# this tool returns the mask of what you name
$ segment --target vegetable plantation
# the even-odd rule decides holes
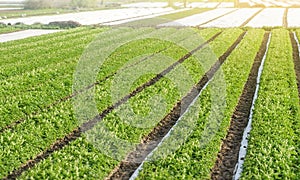
[[[300,65],[299,50],[300,30],[280,28],[258,29],[238,28],[200,28],[144,27],[81,27],[60,32],[10,42],[0,43],[0,169],[0,177],[4,179],[202,179],[239,179],[300,179],[300,102]],[[251,131],[246,132],[247,127],[251,127]],[[241,145],[242,140],[248,142]]]

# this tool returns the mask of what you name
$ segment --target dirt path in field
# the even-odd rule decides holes
[[[146,88],[152,86],[167,74],[180,64],[182,63],[190,57],[196,52],[205,47],[208,43],[212,41],[222,33],[220,32],[204,43],[203,43],[193,50],[182,57],[177,61],[163,71],[147,82],[137,88],[129,94],[124,97],[114,104],[110,106],[103,111],[95,117],[74,130],[63,138],[58,140],[54,143],[46,150],[35,157],[35,158],[28,161],[20,167],[12,172],[6,177],[3,179],[15,179],[20,176],[23,172],[28,170],[28,169],[33,167],[41,161],[45,159],[49,156],[56,151],[60,150],[72,142],[79,138],[82,134],[91,129],[99,122],[115,109],[121,105],[125,103],[131,98],[135,96]]]
[[[297,41],[298,40],[296,34],[295,34],[292,32],[290,32],[290,37],[293,49],[293,55],[294,67],[296,75],[297,81],[298,91],[298,95],[300,99],[300,64],[299,49],[299,45]]]
[[[180,113],[186,110],[201,91],[202,89],[213,76],[231,53],[237,46],[243,38],[246,32],[243,32],[238,38],[229,48],[218,60],[204,76],[181,101],[177,103],[169,114],[165,116],[165,118],[160,121],[159,125],[154,128],[149,135],[143,138],[142,142],[138,145],[134,151],[130,152],[127,156],[111,173],[106,179],[129,179],[134,172],[142,163],[145,159],[158,145],[161,141],[168,133],[175,124],[180,117]]]
[[[255,17],[264,10],[262,9],[264,8],[261,9],[250,17],[250,18],[245,21],[240,27],[244,27],[245,26]]]
[[[0,34],[0,43],[16,40],[24,39],[26,38],[38,36],[48,34],[55,33],[63,30],[23,30],[25,31],[20,31],[4,34]]]
[[[288,27],[288,19],[287,21],[288,15],[288,10],[290,9],[286,8],[285,9],[283,17],[283,27],[286,28]]]
[[[226,179],[230,180],[233,178],[234,172],[238,159],[241,143],[243,136],[244,130],[247,126],[252,104],[256,88],[256,84],[258,75],[258,71],[262,61],[265,53],[267,49],[267,45],[269,34],[269,32],[266,32],[263,39],[260,49],[255,58],[250,74],[246,83],[244,89],[234,113],[232,116],[230,126],[226,137],[223,141],[220,152],[218,153],[218,157],[212,170],[211,179],[217,180],[222,179]]]
[[[209,23],[213,21],[223,17],[232,13],[238,10],[239,9],[235,9],[229,12],[219,16],[215,18],[211,19],[210,20],[205,22],[198,25],[197,26],[197,27],[201,27],[201,26]]]

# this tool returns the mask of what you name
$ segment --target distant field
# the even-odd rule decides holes
[[[0,9],[0,17],[4,17],[4,16],[8,18],[12,18],[21,17],[25,15],[28,16],[34,16],[45,15],[49,15],[54,14],[52,15],[59,13],[65,13],[78,12],[74,10],[64,9],[42,9],[40,10],[17,10],[1,11]]]
[[[10,27],[3,27],[1,28],[0,26],[0,34],[8,33],[13,32],[15,32],[21,30],[20,28]]]

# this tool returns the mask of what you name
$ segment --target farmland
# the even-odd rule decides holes
[[[106,10],[97,12],[84,12],[86,16],[79,19],[85,26],[30,37],[0,41],[0,178],[5,179],[233,179],[299,179],[300,149],[300,53],[298,19],[293,17],[298,13],[297,8],[242,8],[218,8],[214,9],[204,8],[171,10],[171,8],[155,7],[140,10],[142,3],[136,3],[119,10]],[[29,32],[13,26],[8,26],[0,29],[0,37],[8,37],[4,33],[19,31],[24,34]],[[24,21],[30,24],[41,17],[29,17]],[[101,18],[89,21],[90,14],[96,14]],[[92,26],[96,21],[100,21],[101,26]],[[115,17],[107,15],[118,11]],[[271,21],[263,17],[275,17]],[[50,17],[44,17],[47,24]],[[159,19],[150,19],[158,15]],[[55,18],[66,17],[66,14]],[[11,21],[18,22],[19,18]]]

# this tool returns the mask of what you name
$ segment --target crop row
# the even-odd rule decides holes
[[[20,118],[26,114],[30,114],[50,105],[54,101],[71,95],[72,87],[73,73],[77,64],[77,61],[82,50],[77,49],[78,53],[74,51],[77,54],[73,57],[47,67],[40,71],[33,71],[24,77],[9,79],[5,82],[2,90],[3,96],[2,100],[5,105],[2,112],[4,119],[2,127]],[[100,71],[99,76],[97,80],[101,81],[114,74],[118,69],[121,61],[107,61],[103,67]],[[126,38],[131,38],[135,37],[139,34],[148,34],[145,32],[151,32],[151,29],[140,30],[135,33],[130,33],[127,28],[127,33],[123,33],[123,36],[111,36],[114,38],[106,38],[107,42],[101,42],[104,49],[107,43],[112,43],[112,40],[117,41],[119,37]],[[169,29],[164,32],[160,30],[152,33],[153,36],[159,37],[161,34],[166,32],[170,33],[174,33],[176,29]],[[143,52],[141,48],[139,53],[148,53],[145,46]],[[165,46],[159,47],[156,42],[156,51],[160,48],[166,48]],[[7,111],[16,112],[12,114],[6,114]],[[101,41],[106,40],[100,35]],[[133,47],[138,47],[138,41]],[[97,50],[102,50],[99,46]],[[124,55],[124,60],[128,59]],[[32,84],[29,89],[28,84]],[[172,35],[175,36],[179,35],[177,34]],[[14,88],[18,86],[18,89]]]
[[[83,138],[80,138],[70,144],[60,151],[55,152],[47,159],[38,165],[31,171],[25,172],[24,175],[29,176],[38,177],[42,175],[54,177],[70,176],[75,175],[71,172],[76,171],[80,172],[76,174],[80,177],[84,177],[84,172],[97,177],[105,177],[118,162],[113,158],[108,156],[99,149],[94,148],[90,148],[91,146],[80,147],[79,143],[87,144],[87,140],[83,134]],[[136,96],[137,102],[132,101],[115,110],[112,114],[108,115],[94,130],[101,129],[101,124],[107,125],[111,131],[112,134],[116,134],[119,137],[134,143],[138,142],[140,138],[148,132],[152,128],[145,129],[141,129],[130,127],[120,119],[115,116],[119,110],[121,113],[130,103],[134,103],[132,107],[141,107],[148,98],[147,94],[151,94],[160,91],[160,93],[166,94],[168,103],[167,107],[170,108],[172,104],[176,103],[176,97],[181,94],[175,93],[175,97],[171,94],[175,91],[171,89],[167,85],[171,86],[170,81],[163,79],[153,86],[146,89],[140,94],[144,94],[145,98],[141,95]],[[212,46],[216,53],[220,54],[224,53],[223,47],[229,46],[235,40],[238,35],[239,30],[228,30],[213,42],[212,41]],[[73,161],[74,157],[72,150],[79,147],[81,152],[86,152],[89,156],[90,162],[84,160],[82,156],[76,157],[77,161]],[[175,58],[186,53],[183,50],[174,52],[170,51],[169,52]],[[190,64],[187,69],[199,67],[191,64],[192,60],[188,60],[186,64]],[[104,91],[99,92],[98,90],[97,95],[99,97],[106,96]],[[194,75],[191,77],[199,78],[198,70],[194,71]],[[120,124],[116,126],[117,125],[110,120],[114,117],[114,121],[120,120]],[[129,132],[125,129],[128,127],[135,132]],[[148,77],[142,80],[137,84],[147,81]],[[51,170],[55,170],[61,173],[53,174]],[[142,110],[141,115],[148,112],[146,110]],[[206,55],[205,50],[199,55]],[[90,163],[94,164],[95,167],[90,167]],[[110,87],[104,86],[106,90],[111,88]],[[193,44],[192,38],[188,40]],[[100,106],[99,110],[105,107]],[[101,167],[101,169],[95,168],[96,167]],[[63,162],[63,166],[59,164]],[[124,133],[124,131],[130,134],[128,134]],[[49,172],[45,171],[47,168]],[[103,93],[103,96],[99,93]],[[105,101],[101,102],[105,104]],[[136,135],[133,133],[139,133]],[[172,48],[173,50],[177,47]],[[66,114],[70,113],[65,112]],[[43,171],[43,173],[39,172]],[[96,86],[101,87],[103,86]]]
[[[9,27],[0,27],[0,34],[9,33],[14,32],[19,30],[21,29]]]
[[[296,78],[292,56],[293,52],[289,36],[289,31],[280,29],[272,31],[272,39],[262,75],[258,97],[255,106],[247,154],[245,159],[243,175],[243,179],[296,179],[300,176],[299,172],[299,142],[300,116],[299,101]]]
[[[96,35],[102,31],[98,29],[87,31],[80,35],[81,38],[74,38],[79,35],[72,36],[65,38],[60,39],[56,39],[54,43],[47,44],[47,41],[44,45],[35,48],[18,53],[8,51],[6,57],[5,54],[6,51],[3,51],[3,56],[6,60],[2,66],[4,69],[1,74],[1,80],[8,77],[16,75],[20,75],[29,71],[31,71],[47,64],[56,63],[60,60],[67,59],[69,51],[73,52],[85,45],[93,39],[95,35]],[[51,53],[57,54],[56,56],[51,58]],[[83,50],[76,52],[79,53],[83,51]]]
[[[77,60],[83,51],[86,44],[92,40],[96,33],[91,34],[86,34],[85,39],[82,39],[76,49],[72,49],[66,52],[64,56],[57,56],[53,57],[48,55],[47,59],[55,60],[58,62],[47,65],[49,63],[39,56],[34,56],[30,58],[27,58],[28,67],[28,71],[20,75],[9,76],[11,78],[3,78],[1,81],[1,114],[1,128],[18,119],[25,115],[35,111],[40,107],[47,105],[46,103],[50,103],[48,99],[57,99],[65,96],[55,96],[54,92],[67,95],[70,91],[70,88],[66,89],[63,91],[55,90],[55,88],[62,89],[66,85],[71,86],[72,73],[76,66]],[[1,74],[10,73],[20,73],[18,70],[10,71],[3,67]],[[64,79],[64,78],[68,73],[70,78]],[[41,65],[34,65],[38,60]],[[22,55],[16,58],[18,59],[22,59]],[[42,62],[45,62],[43,68]],[[18,68],[12,66],[12,68]],[[12,113],[6,113],[8,112],[14,112]],[[30,87],[27,85],[30,84]]]
[[[63,35],[64,36],[71,36],[78,33],[91,30],[89,29],[91,28],[87,28],[83,27],[85,28],[78,28],[60,32],[38,36],[33,37],[19,40],[15,41],[11,41],[5,42],[0,44],[0,47],[1,51],[5,50],[9,50],[14,52],[18,52],[22,50],[23,49],[25,50],[40,46],[44,43],[57,41],[57,39],[61,39]]]
[[[209,83],[205,90],[201,94],[189,113],[184,116],[176,129],[178,132],[174,131],[174,135],[170,135],[171,138],[166,140],[165,144],[158,148],[151,159],[145,163],[137,179],[142,179],[148,177],[157,179],[161,179],[166,176],[182,179],[205,179],[210,177],[211,170],[215,163],[220,147],[222,140],[226,135],[232,115],[238,102],[251,69],[255,57],[263,37],[264,30],[250,30],[239,45],[227,59],[215,76]],[[186,129],[188,123],[189,133],[185,140],[180,142],[182,143],[177,150],[166,156],[161,155],[167,147],[174,144],[177,140],[175,135],[182,129]],[[242,54],[244,58],[240,58]],[[162,158],[157,159],[158,156]]]
[[[71,51],[67,51],[69,52],[68,58],[63,60],[58,63],[54,63],[50,66],[46,66],[28,73],[23,76],[17,76],[10,79],[6,79],[3,83],[2,89],[3,97],[1,101],[5,102],[5,106],[3,109],[4,116],[7,121],[2,121],[3,124],[2,127],[17,119],[22,117],[24,114],[23,109],[25,112],[25,114],[29,114],[51,104],[54,100],[58,100],[67,96],[71,94],[72,89],[72,85],[73,73],[75,71],[78,59],[83,50],[84,44],[82,43],[81,47],[73,49],[75,55],[70,57]],[[122,38],[131,38],[138,35],[137,33],[133,34],[127,29],[127,33],[123,33]],[[146,31],[151,32],[151,29],[145,29],[138,32],[145,35]],[[115,71],[110,72],[106,71],[103,77],[99,77],[99,80],[103,79],[107,74]],[[12,114],[5,114],[8,110],[14,112],[16,112]],[[106,38],[107,42],[111,42],[112,38]],[[156,31],[158,37],[162,31]],[[119,37],[117,36],[113,35],[115,41]],[[105,40],[100,33],[101,40]],[[91,40],[91,37],[87,36],[87,40]],[[115,63],[111,62],[110,63],[115,66]],[[28,84],[31,84],[31,87],[28,87]],[[172,30],[167,32],[176,31],[171,29]],[[109,33],[110,36],[114,34]],[[101,50],[100,46],[98,50]],[[49,58],[53,58],[51,55]],[[14,87],[18,87],[17,89]]]
[[[63,137],[61,135],[65,133],[70,129],[66,127],[72,128],[76,127],[77,123],[72,116],[71,104],[70,102],[66,102],[56,107],[51,108],[51,111],[40,115],[36,117],[34,117],[34,121],[30,120],[30,119],[25,122],[19,126],[12,132],[6,132],[2,137],[10,137],[13,133],[14,140],[7,141],[16,143],[14,151],[18,151],[18,154],[13,153],[9,153],[5,156],[1,156],[5,159],[10,159],[14,162],[13,158],[7,158],[7,155],[11,157],[22,154],[27,151],[26,156],[21,158],[21,162],[29,158],[29,156],[34,156],[34,154],[39,152],[46,147],[41,144],[35,151],[35,145],[31,146],[30,150],[24,146],[19,147],[24,143],[24,139],[30,139],[31,144],[36,144],[33,142],[40,142],[42,138],[44,143],[48,142],[48,144],[55,139]],[[10,171],[11,171],[13,167],[19,167],[15,164],[20,164],[20,160],[19,163],[17,162],[11,163],[13,162],[6,162],[13,165],[9,167]],[[33,126],[39,126],[40,131],[35,131],[31,132]],[[41,123],[41,126],[32,124],[33,123]],[[12,151],[8,149],[12,148],[8,146],[8,148],[6,152]],[[65,110],[62,115],[58,115],[64,110]],[[59,118],[56,116],[61,116],[65,118]],[[22,131],[26,131],[26,133],[22,133]],[[48,123],[44,121],[47,119]],[[219,42],[223,42],[220,39]],[[175,52],[174,55],[178,55]],[[53,124],[49,123],[52,121]],[[28,137],[21,137],[26,136]]]
[[[0,95],[0,107],[1,127],[14,126],[0,133],[0,177],[4,177],[18,169],[22,174],[20,179],[61,178],[92,178],[96,179],[108,177],[124,158],[152,132],[192,88],[217,61],[235,41],[239,44],[233,51],[201,92],[195,102],[181,118],[170,133],[142,166],[138,175],[138,179],[150,178],[163,179],[167,176],[182,179],[198,179],[209,178],[212,168],[215,164],[220,147],[230,125],[230,120],[236,108],[263,38],[266,31],[259,29],[252,29],[248,31],[241,42],[235,40],[244,32],[240,29],[227,29],[220,33],[220,29],[182,29],[164,28],[156,30],[149,28],[132,29],[127,27],[105,31],[101,29],[87,30],[72,30],[76,35],[72,36],[65,32],[57,38],[50,34],[53,50],[48,43],[42,44],[46,37],[32,39],[41,42],[40,52],[32,55],[29,47],[27,69],[20,73],[18,68],[13,71],[14,67],[26,66],[26,61],[18,59],[24,55],[20,52],[11,57],[11,63],[3,65]],[[272,31],[272,38],[254,111],[253,126],[251,133],[248,152],[244,166],[243,178],[281,178],[294,179],[299,176],[299,101],[296,78],[292,61],[293,51],[287,30],[277,29]],[[61,138],[69,142],[55,149],[53,145],[61,142]],[[58,44],[72,37],[63,50]],[[58,52],[68,51],[63,58],[55,58]],[[84,50],[85,45],[91,41],[97,33],[101,34]],[[209,46],[199,46],[209,39],[213,40]],[[8,52],[13,50],[13,43],[3,56],[10,57]],[[74,76],[86,78],[83,82],[75,80]],[[33,162],[33,167],[29,169],[25,166]],[[98,59],[105,59],[102,65],[98,63]],[[79,128],[79,135],[71,134]],[[24,39],[34,48],[34,43]],[[21,119],[21,123],[11,124]],[[42,154],[42,162],[38,157]]]
[[[58,106],[52,107],[47,111],[32,117],[30,115],[25,122],[16,127],[12,131],[8,131],[2,134],[1,135],[4,150],[3,153],[1,166],[3,167],[3,172],[7,173],[17,167],[31,157],[39,153],[43,149],[48,146],[54,141],[58,138],[60,138],[69,131],[77,126],[77,123],[74,116],[72,112],[72,103],[68,101],[60,104]],[[132,36],[137,36],[133,32]],[[14,148],[10,145],[14,144]],[[158,37],[162,35],[157,34]],[[141,34],[144,31],[140,31]],[[116,38],[115,41],[119,41]],[[36,131],[37,128],[40,131]]]

